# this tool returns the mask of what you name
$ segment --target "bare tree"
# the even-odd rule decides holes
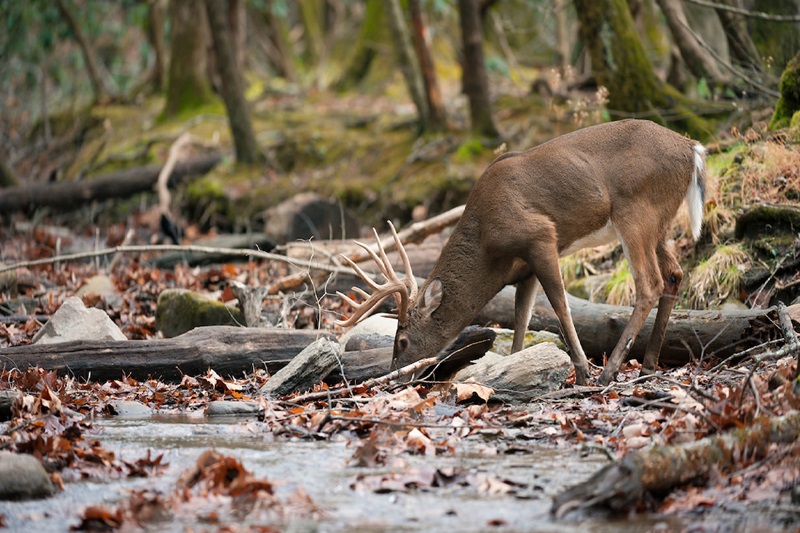
[[[248,164],[258,163],[263,160],[263,155],[255,138],[242,85],[241,74],[239,70],[234,48],[227,0],[205,0],[205,4],[221,83],[221,94],[227,110],[229,125],[234,142],[237,162]]]
[[[471,130],[476,134],[492,138],[500,137],[494,122],[483,51],[483,41],[482,28],[479,11],[479,4],[477,0],[459,0],[459,8],[463,47],[462,79],[464,91],[468,97],[470,110],[471,124]]]
[[[429,112],[427,101],[424,92],[424,85],[419,67],[417,63],[411,37],[400,2],[400,0],[386,0],[386,17],[391,31],[398,62],[406,83],[410,96],[418,111],[420,130],[424,130],[427,123]]]
[[[425,129],[429,131],[439,131],[446,128],[446,115],[436,74],[428,43],[426,25],[424,19],[420,0],[408,0],[409,9],[411,14],[411,22],[412,36],[419,65],[424,88],[424,92],[429,112],[427,118]]]

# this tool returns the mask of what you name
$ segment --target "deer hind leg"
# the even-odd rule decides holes
[[[523,345],[525,336],[540,285],[536,276],[532,276],[521,282],[517,283],[516,287],[515,302],[515,317],[514,334],[511,352],[514,353],[520,351]]]
[[[538,240],[537,244],[530,249],[527,261],[544,291],[561,325],[562,332],[570,348],[570,357],[575,368],[577,385],[586,385],[588,381],[588,363],[582,347],[578,338],[567,302],[566,294],[559,268],[557,246],[554,233],[550,238]]]
[[[606,385],[614,379],[622,364],[626,359],[634,342],[646,319],[662,292],[663,283],[656,252],[656,248],[647,237],[655,233],[649,233],[640,225],[636,230],[625,233],[618,228],[618,232],[634,278],[636,295],[636,300],[632,314],[599,379],[600,383]]]
[[[663,292],[659,298],[658,309],[654,324],[644,357],[641,374],[646,375],[654,373],[656,368],[670,315],[676,301],[676,296],[683,277],[683,272],[678,261],[667,245],[665,239],[661,239],[656,250],[659,266],[664,285]]]

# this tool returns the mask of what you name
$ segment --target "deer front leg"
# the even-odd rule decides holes
[[[529,324],[533,308],[540,285],[536,276],[532,276],[516,285],[515,302],[515,321],[513,342],[511,352],[516,353],[522,349],[526,332]]]
[[[570,349],[570,357],[575,368],[576,376],[575,384],[582,385],[588,384],[589,369],[586,357],[577,335],[568,305],[565,291],[559,267],[556,241],[554,237],[551,241],[541,241],[539,245],[532,249],[528,262],[545,293],[561,325],[563,334]]]

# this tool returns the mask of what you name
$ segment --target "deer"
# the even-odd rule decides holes
[[[650,121],[629,119],[579,129],[522,152],[507,152],[492,161],[471,189],[464,211],[421,289],[417,285],[406,253],[391,222],[390,228],[404,267],[404,278],[396,275],[373,228],[378,244],[378,254],[363,243],[355,242],[368,252],[386,280],[379,284],[348,258],[349,264],[373,291],[354,289],[365,300],[360,303],[341,293],[337,293],[353,308],[352,316],[337,323],[348,328],[366,317],[391,295],[396,299],[398,324],[393,349],[392,368],[399,368],[437,354],[476,317],[486,303],[506,285],[515,285],[513,353],[521,350],[539,288],[543,289],[559,321],[575,371],[575,384],[586,385],[590,376],[588,362],[574,326],[559,265],[559,257],[618,240],[629,263],[635,286],[635,303],[631,315],[598,380],[605,386],[615,379],[650,311],[658,303],[657,313],[643,359],[641,375],[654,374],[669,319],[684,274],[666,239],[669,227],[684,199],[688,207],[690,231],[696,241],[700,235],[705,198],[705,148],[699,143]]]

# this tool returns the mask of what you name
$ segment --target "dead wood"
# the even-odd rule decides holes
[[[775,307],[766,309],[734,310],[673,310],[667,330],[659,361],[662,365],[673,366],[682,365],[694,359],[713,357],[724,358],[748,348],[782,336],[777,311]],[[598,358],[612,351],[629,319],[633,308],[589,302],[569,295],[568,301],[577,332],[587,356]],[[503,327],[513,327],[514,315],[514,288],[506,287],[481,312],[475,322],[482,324],[496,323]],[[559,332],[560,325],[545,296],[540,296],[529,325],[529,329]],[[652,328],[656,312],[654,308],[631,349],[631,356],[641,360]],[[800,305],[794,305],[787,308],[788,315],[796,322],[800,320]]]
[[[5,213],[44,206],[65,210],[79,208],[89,201],[116,198],[124,198],[134,194],[153,189],[162,168],[159,164],[128,169],[103,175],[96,178],[78,181],[47,183],[39,183],[18,187],[5,188],[0,196],[0,212]],[[205,174],[221,160],[221,155],[211,154],[196,157],[176,165],[169,181],[174,184],[189,176]]]
[[[166,381],[179,381],[184,374],[193,375],[204,374],[210,367],[222,376],[237,375],[264,367],[272,374],[282,368],[311,343],[321,337],[336,339],[331,333],[314,330],[295,330],[279,328],[241,328],[230,326],[199,327],[175,338],[137,341],[77,341],[46,345],[29,345],[0,349],[0,356],[5,368],[24,368],[36,366],[85,379],[100,381],[118,379],[124,374],[143,380],[151,376]]]
[[[567,490],[554,498],[551,512],[559,518],[570,511],[592,507],[599,507],[619,511],[626,509],[639,500],[646,492],[663,493],[685,483],[704,481],[712,471],[730,469],[745,453],[749,459],[756,460],[763,458],[770,445],[774,443],[793,444],[800,438],[800,413],[794,412],[785,416],[761,419],[749,426],[724,434],[704,438],[695,442],[677,445],[657,445],[638,452],[629,453],[621,460],[603,468],[586,481]]]

